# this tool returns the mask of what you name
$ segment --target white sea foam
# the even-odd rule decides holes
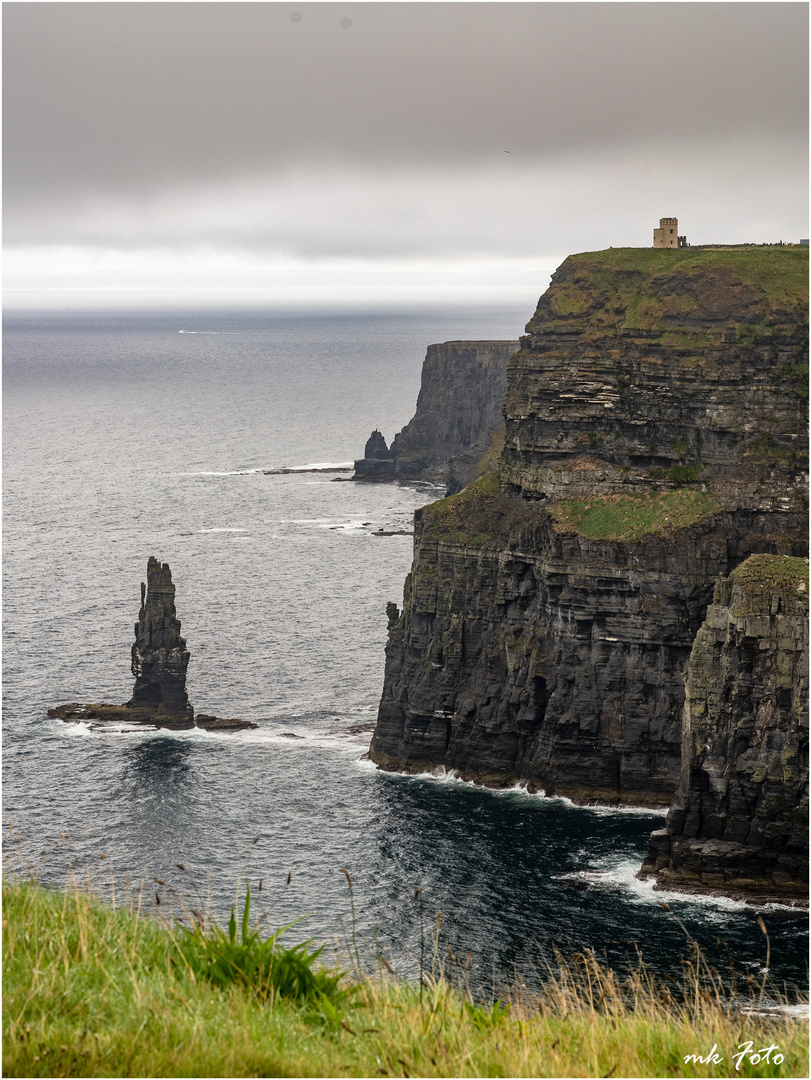
[[[57,723],[61,734],[73,738],[80,738],[95,737],[96,733],[91,727],[89,723],[84,721],[74,722],[70,722],[59,720],[55,722]]]
[[[756,905],[727,897],[654,888],[656,882],[652,879],[640,880],[637,876],[641,864],[635,860],[624,859],[609,862],[603,867],[596,866],[582,872],[594,877],[595,882],[615,885],[623,890],[631,902],[650,905],[662,903],[683,906],[697,905],[703,909],[703,917],[708,921],[722,924],[730,913],[751,911],[754,907],[759,911],[796,911],[791,906],[774,903]]]
[[[350,461],[337,463],[331,462],[310,463],[302,465],[289,467],[291,472],[303,472],[317,470],[328,470],[332,469],[339,470],[353,469],[354,462]]]
[[[632,806],[603,806],[581,805],[564,796],[547,796],[543,788],[533,792],[527,790],[526,782],[520,782],[512,786],[501,788],[493,788],[464,779],[452,771],[438,765],[435,770],[423,771],[416,773],[400,772],[393,774],[409,779],[418,779],[477,788],[498,797],[513,797],[518,796],[540,802],[550,806],[558,805],[577,812],[587,812],[602,816],[620,815],[637,816],[665,816],[668,810],[660,808],[643,808]]]
[[[332,517],[318,517],[320,518],[298,519],[283,519],[279,521],[279,524],[309,524],[336,523],[339,519]]]
[[[777,1014],[789,1017],[798,1018],[809,1018],[809,1003],[802,1003],[793,1005],[776,1002],[765,1004],[758,1008],[742,1008],[741,1013],[745,1015],[772,1015]]]
[[[189,472],[182,472],[175,475],[180,476],[225,476],[248,475],[255,474],[263,471],[257,468],[250,469],[246,469],[223,471],[213,471],[213,470]]]
[[[282,465],[267,469],[262,470],[265,475],[286,475],[302,473],[315,472],[341,471],[343,472],[352,471],[354,462],[325,462],[309,463],[301,465]]]
[[[354,756],[358,753],[358,748],[367,746],[367,741],[348,732],[344,734],[336,732],[303,732],[287,728],[274,730],[259,728],[231,732],[209,732],[208,736],[224,738],[229,741],[237,740],[241,743],[279,747],[285,747],[293,752],[308,753],[318,750],[340,751],[341,753]]]
[[[211,528],[199,529],[196,532],[200,534],[213,533],[244,533],[248,530],[238,527],[215,527]]]
[[[320,524],[316,527],[331,529],[335,531],[362,531],[371,527],[373,523],[366,521],[350,521],[348,522],[342,522],[335,524]]]

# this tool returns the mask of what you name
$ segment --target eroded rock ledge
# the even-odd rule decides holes
[[[48,716],[71,722],[133,724],[181,730],[196,727],[208,730],[234,730],[258,727],[254,723],[237,719],[224,719],[204,714],[195,716],[186,691],[186,673],[190,656],[185,639],[179,635],[181,626],[175,611],[175,588],[168,563],[161,564],[155,557],[150,557],[147,566],[147,582],[141,584],[141,605],[132,648],[131,667],[135,680],[132,698],[124,705],[70,703],[48,710]]]
[[[718,893],[750,900],[808,901],[808,560],[754,555],[718,585],[690,654],[682,719],[682,761],[680,783],[664,828],[653,833],[640,877],[654,877],[661,888]]]

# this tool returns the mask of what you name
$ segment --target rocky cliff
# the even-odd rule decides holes
[[[395,437],[389,450],[380,432],[373,432],[363,458],[355,463],[355,480],[386,479],[421,480],[447,484],[451,477],[451,491],[460,490],[471,478],[494,432],[503,431],[502,403],[505,395],[507,362],[518,348],[518,341],[455,341],[428,346],[422,372],[421,385],[414,417]]]
[[[807,253],[797,249],[746,248],[713,250],[614,250],[570,257],[554,276],[508,368],[505,402],[506,442],[496,471],[417,515],[413,567],[405,586],[403,610],[390,606],[385,682],[370,755],[382,768],[408,770],[443,767],[490,785],[520,782],[577,800],[669,805],[679,777],[684,668],[718,576],[724,576],[753,552],[806,554],[804,515],[807,345]]]
[[[186,714],[193,720],[193,708],[189,705],[185,683],[190,654],[186,647],[186,640],[180,636],[180,621],[176,618],[174,586],[169,565],[160,563],[156,558],[150,556],[147,567],[147,582],[141,584],[141,604],[132,651],[131,668],[136,680],[129,707],[162,706],[167,713]]]
[[[718,585],[689,657],[682,721],[682,761],[680,783],[664,829],[654,832],[640,877],[654,876],[663,887],[735,894],[748,899],[808,899],[808,560],[754,554]]]

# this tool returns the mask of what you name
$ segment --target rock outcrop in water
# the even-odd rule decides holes
[[[808,899],[808,560],[754,554],[727,578],[719,582],[689,657],[682,721],[682,758],[680,783],[663,829],[653,833],[640,877],[654,876],[661,887],[732,894],[747,899]]]
[[[356,461],[353,479],[358,480],[394,479],[395,467],[394,448],[389,448],[382,433],[375,428],[366,444],[364,452],[364,458]]]
[[[147,582],[141,584],[141,605],[138,621],[135,625],[135,641],[132,647],[131,668],[136,680],[131,700],[127,703],[130,708],[159,707],[170,714],[194,716],[193,709],[189,704],[185,683],[190,654],[186,647],[186,640],[180,636],[180,621],[176,618],[174,586],[169,566],[150,556],[147,568]]]
[[[397,479],[407,481],[418,480],[446,484],[451,492],[459,490],[473,478],[476,468],[494,433],[503,432],[502,404],[505,392],[507,362],[518,348],[518,341],[456,341],[428,346],[422,372],[421,385],[414,417],[394,438],[390,450],[380,432],[375,431],[367,443],[364,458],[355,462],[355,480]]]
[[[49,716],[68,721],[98,723],[104,722],[133,723],[165,728],[184,729],[196,726],[209,730],[233,730],[258,727],[255,723],[234,719],[224,719],[200,713],[196,719],[186,691],[186,673],[190,656],[185,639],[180,636],[181,623],[176,616],[174,587],[169,566],[150,556],[147,566],[147,582],[141,584],[141,605],[131,657],[131,668],[136,680],[131,700],[123,705],[70,703],[47,711]]]
[[[508,368],[505,402],[506,440],[497,469],[455,496],[426,507],[415,518],[414,560],[401,611],[391,612],[384,687],[370,755],[382,768],[409,771],[444,768],[490,786],[520,782],[583,802],[669,805],[679,779],[684,670],[715,584],[753,552],[805,555],[807,312],[807,250],[761,248],[693,250],[619,249],[570,257],[555,274]]]

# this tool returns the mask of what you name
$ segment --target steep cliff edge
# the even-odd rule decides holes
[[[754,554],[718,586],[689,656],[682,724],[682,766],[680,783],[664,829],[654,832],[640,877],[654,876],[661,886],[736,895],[751,899],[808,899],[808,561]]]
[[[385,442],[374,441],[374,455],[370,456],[368,442],[364,457],[355,463],[355,480],[397,479],[430,481],[447,484],[451,477],[451,491],[458,491],[473,477],[476,466],[487,447],[493,432],[503,431],[502,403],[505,395],[507,361],[518,349],[519,341],[453,341],[428,346],[422,371],[421,384],[414,417],[394,438],[390,449],[385,450]]]
[[[413,568],[405,587],[402,613],[391,604],[384,688],[370,755],[382,768],[414,771],[444,767],[486,784],[521,782],[581,801],[669,805],[679,777],[684,668],[716,581],[753,552],[806,554],[804,507],[807,427],[803,377],[807,369],[807,251],[745,248],[698,251],[628,249],[572,256],[557,271],[507,369],[506,440],[497,471],[416,515]]]

